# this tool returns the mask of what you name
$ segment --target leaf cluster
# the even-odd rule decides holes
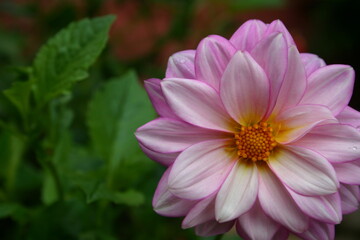
[[[161,217],[155,215],[151,208],[151,196],[161,171],[143,155],[133,134],[137,127],[154,118],[155,114],[147,97],[134,71],[128,71],[122,75],[107,79],[98,79],[85,98],[78,97],[76,85],[81,80],[91,81],[89,69],[96,61],[106,46],[108,35],[114,16],[91,18],[72,23],[49,40],[38,52],[32,66],[11,69],[19,75],[10,88],[3,90],[3,96],[9,103],[9,110],[0,122],[0,213],[1,239],[146,239],[146,234],[133,234],[139,226],[150,224],[145,229],[160,237],[169,234],[160,227],[154,228],[150,226],[154,218],[164,223]],[[79,127],[84,140],[78,140],[79,131]]]

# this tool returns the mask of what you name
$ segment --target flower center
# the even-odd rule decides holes
[[[266,161],[270,155],[272,150],[277,144],[273,136],[273,130],[268,123],[263,122],[250,126],[242,126],[239,132],[235,134],[235,141],[237,148],[237,152],[238,156],[247,159],[254,161],[259,161],[261,160]]]

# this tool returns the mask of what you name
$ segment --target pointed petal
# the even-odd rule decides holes
[[[241,25],[241,26],[232,36],[229,41],[235,46],[237,50],[246,51],[250,52],[259,41],[261,40],[266,29],[266,24],[259,20],[250,20]]]
[[[187,123],[186,122],[163,118],[158,118],[142,126],[137,130],[135,134],[138,141],[146,147],[154,151],[165,153],[168,152],[179,152],[192,145],[196,143],[208,140],[225,138],[232,136],[227,136],[226,133],[203,128],[198,127]]]
[[[336,124],[326,124],[314,128],[307,134],[297,141],[292,144],[300,146],[314,150],[322,155],[331,162],[336,163],[351,161],[360,158],[360,132],[354,128],[348,125]]]
[[[303,212],[312,218],[320,221],[333,224],[337,224],[341,222],[342,218],[341,203],[340,198],[338,193],[323,196],[315,197],[301,195],[296,193],[290,189],[287,189],[297,204]]]
[[[190,228],[207,222],[215,219],[215,200],[216,194],[214,194],[201,200],[190,210],[184,219],[182,223],[182,228],[187,229],[185,228]]]
[[[194,68],[195,55],[196,51],[194,50],[184,50],[186,51],[181,51],[174,54],[170,57],[168,63],[166,71],[166,78],[178,78],[195,79],[195,66]]]
[[[165,216],[174,217],[185,216],[190,209],[196,204],[196,201],[193,201],[179,198],[170,193],[168,189],[168,180],[169,174],[171,170],[170,166],[165,172],[162,177],[155,192],[152,204],[155,211],[159,214]]]
[[[249,54],[238,51],[231,60],[223,76],[220,92],[221,98],[227,110],[232,117],[241,124],[244,125],[253,124],[259,122],[264,116],[267,110],[269,98],[269,82],[264,71],[254,60]]]
[[[299,237],[305,240],[333,240],[335,236],[335,231],[334,224],[329,224],[321,222],[315,220],[311,220],[309,227],[304,233],[298,234]]]
[[[270,82],[270,97],[268,111],[268,115],[271,114],[273,108],[276,102],[285,74],[287,68],[288,60],[288,48],[283,34],[279,33],[274,33],[261,40],[251,52],[252,56],[256,61],[264,70],[267,75]]]
[[[220,36],[215,35],[211,35],[200,42],[198,47],[196,51],[195,64],[196,78],[208,84],[217,90],[219,89],[220,83],[221,78],[226,67],[231,58],[236,50],[232,44],[226,39]]]
[[[236,223],[236,229],[240,236],[245,237],[245,239],[250,239],[263,240],[274,239],[273,237],[280,227],[280,225],[265,214],[258,201],[256,201],[252,208],[247,212],[239,217]]]
[[[178,119],[178,118],[174,113],[167,103],[164,97],[162,89],[160,84],[162,80],[158,79],[149,79],[145,81],[144,82],[144,86],[153,105],[156,111],[161,117],[165,117],[169,118]]]
[[[195,231],[196,235],[204,237],[212,236],[226,233],[227,232],[233,227],[234,223],[234,221],[232,221],[224,223],[219,223],[215,220],[211,220],[207,222],[199,225],[195,227]]]
[[[281,20],[274,20],[274,21],[270,23],[265,33],[265,36],[268,35],[275,33],[281,32],[283,34],[288,46],[291,47],[289,46],[295,45],[295,43],[291,35],[285,26],[282,22]]]
[[[273,114],[278,113],[281,109],[294,106],[299,103],[305,92],[307,84],[306,76],[304,67],[301,61],[300,55],[296,47],[297,46],[291,46],[288,51],[288,68],[285,75],[284,80],[279,93],[277,100],[276,105],[272,113]]]
[[[335,171],[330,163],[322,156],[308,149],[295,146],[281,146],[281,150],[280,148],[269,157],[269,164],[274,173],[278,176],[281,181],[294,191],[300,194],[311,196],[325,195],[335,193],[339,185]]]
[[[351,185],[341,184],[339,191],[341,199],[341,203],[342,211],[343,214],[348,214],[353,212],[357,210],[359,205],[359,197],[360,195],[359,190],[359,186],[353,185]]]
[[[302,232],[306,230],[308,222],[308,217],[302,213],[298,206],[293,200],[283,185],[267,166],[262,166],[262,168],[259,167],[260,178],[259,185],[259,198],[260,204],[265,213],[273,219],[286,227],[290,230],[294,232]]]
[[[354,184],[359,185],[360,183],[360,159],[358,160],[346,163],[333,164],[333,166],[336,172],[338,178],[340,182],[348,184]]]
[[[289,143],[301,138],[307,133],[314,127],[319,124],[327,120],[333,120],[335,119],[329,109],[323,106],[319,105],[299,105],[294,107],[286,109],[277,116],[274,121],[276,126],[281,126],[279,131],[275,137],[276,141],[284,144]]]
[[[326,66],[326,64],[323,59],[319,58],[317,55],[308,53],[301,53],[301,58],[303,65],[304,63],[306,74],[306,76],[308,76],[318,69],[322,67]]]
[[[360,131],[360,112],[348,106],[344,108],[345,109],[336,116],[339,121],[344,124],[348,124],[354,127],[358,130]]]
[[[174,163],[169,178],[169,187],[171,192],[177,196],[180,197],[194,200],[204,198],[217,191],[227,177],[229,173],[236,161],[235,160],[237,156],[226,148],[228,144],[225,140],[212,140],[210,141],[202,142],[189,147],[180,154]]]
[[[319,104],[327,106],[332,111],[335,116],[343,110],[348,104],[352,94],[354,83],[354,70],[350,66],[344,65],[329,65],[319,69],[311,74],[308,81],[308,88],[301,102],[303,104]]]
[[[226,222],[234,219],[238,217],[242,214],[246,212],[251,208],[255,201],[257,196],[258,188],[258,176],[257,169],[256,165],[252,163],[248,164],[238,161],[236,165],[233,168],[218,192],[216,200],[215,209],[216,220],[220,222]]]
[[[195,80],[191,81],[184,79],[167,79],[162,82],[163,91],[168,103],[176,114],[184,120],[194,125],[206,128],[231,132],[235,124],[222,105],[220,98],[216,91],[205,83]]]
[[[170,166],[175,160],[180,153],[181,152],[166,153],[162,153],[154,151],[144,146],[143,144],[139,143],[139,145],[143,152],[151,159],[165,166]]]

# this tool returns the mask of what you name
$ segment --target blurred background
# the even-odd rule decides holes
[[[294,38],[300,51],[314,53],[320,56],[329,64],[336,63],[349,64],[357,70],[360,65],[359,55],[360,51],[359,39],[360,35],[358,12],[360,4],[355,0],[206,0],[74,0],[0,0],[0,65],[21,65],[30,63],[39,47],[51,36],[74,20],[108,14],[113,14],[117,16],[116,22],[112,27],[109,45],[99,64],[104,64],[101,74],[113,75],[129,68],[135,69],[142,79],[163,76],[168,57],[174,52],[186,49],[194,49],[202,38],[210,34],[217,34],[228,37],[245,21],[249,19],[259,19],[265,22],[270,22],[275,19],[281,19],[285,24]],[[356,108],[360,108],[357,91],[350,105]],[[2,75],[2,85],[9,79]],[[355,89],[359,88],[358,82]]]
[[[268,23],[276,19],[282,20],[294,38],[300,52],[311,52],[323,58],[327,64],[339,63],[351,65],[358,74],[360,70],[360,22],[359,18],[360,2],[356,0],[172,0],[0,0],[0,89],[4,90],[10,87],[15,78],[19,78],[19,73],[11,70],[16,66],[27,66],[31,65],[37,51],[50,37],[73,21],[109,14],[113,14],[117,17],[111,29],[108,46],[90,71],[90,77],[74,86],[72,99],[68,102],[74,115],[69,127],[72,141],[78,148],[74,158],[81,159],[77,166],[81,171],[101,165],[101,160],[91,154],[86,122],[86,107],[92,95],[112,77],[124,75],[129,69],[135,70],[140,80],[154,77],[163,78],[168,57],[177,51],[196,48],[200,40],[210,34],[218,34],[228,38],[247,19],[259,19]],[[16,211],[0,207],[0,239],[170,239],[202,239],[195,236],[191,230],[180,230],[181,220],[161,217],[155,214],[151,207],[151,199],[157,183],[164,169],[145,157],[139,151],[135,161],[128,160],[117,173],[118,190],[136,189],[138,204],[126,204],[106,203],[101,200],[86,203],[80,193],[70,191],[65,201],[43,201],[42,194],[44,175],[36,164],[30,161],[22,167],[16,181],[19,186],[10,200],[22,206]],[[358,212],[344,217],[343,223],[337,227],[336,239],[360,239],[360,216]],[[15,120],[9,117],[13,112],[11,104],[1,95],[0,100],[0,117],[8,122]],[[360,111],[360,80],[356,80],[353,98],[349,105]],[[0,190],[0,203],[10,201]],[[6,145],[6,138],[0,136],[0,144]],[[0,158],[0,168],[7,164]],[[4,178],[0,177],[0,187],[3,187]],[[232,239],[231,233],[224,239]],[[0,173],[6,171],[4,166]]]

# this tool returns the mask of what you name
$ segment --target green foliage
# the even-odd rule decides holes
[[[179,222],[169,222],[156,215],[152,209],[151,199],[161,172],[154,163],[146,158],[138,146],[134,133],[139,126],[154,118],[155,113],[134,71],[128,71],[109,80],[101,78],[102,74],[88,77],[89,69],[104,48],[113,16],[108,16],[74,22],[50,39],[40,50],[32,66],[15,68],[16,78],[0,100],[0,104],[5,104],[6,118],[0,120],[0,215],[1,239],[25,239],[29,240],[66,239],[109,239],[128,239],[143,240],[151,236],[155,239],[167,239],[172,233],[180,238],[197,239],[191,231],[182,231]],[[86,78],[80,92],[75,83]],[[138,233],[138,229],[143,229],[142,234]]]
[[[87,70],[95,61],[103,49],[108,38],[108,32],[112,22],[114,21],[114,16],[108,16],[97,18],[93,20],[85,19],[76,23],[71,24],[65,29],[59,32],[42,47],[36,57],[34,64],[34,73],[36,88],[35,97],[39,103],[45,102],[65,91],[76,81],[82,80],[88,76]]]
[[[102,185],[96,189],[97,190],[87,196],[87,203],[91,203],[96,201],[99,200],[107,200],[114,203],[119,204],[123,204],[129,206],[135,206],[135,207],[139,206],[144,203],[144,196],[141,192],[134,190],[131,189],[123,192],[119,192],[111,191],[106,188]]]
[[[11,88],[4,91],[5,96],[15,105],[22,116],[24,117],[28,114],[29,108],[29,99],[31,91],[31,86],[32,86],[31,82],[27,81],[28,82],[15,82]]]
[[[90,135],[95,149],[100,156],[108,161],[109,169],[116,169],[121,160],[136,153],[139,149],[135,138],[133,135],[137,127],[154,118],[155,114],[147,97],[143,88],[142,89],[137,81],[136,76],[132,71],[120,78],[112,80],[104,86],[103,90],[97,93],[90,103],[87,116]]]
[[[18,78],[10,87],[2,92],[10,104],[8,117],[0,122],[0,179],[5,180],[0,183],[0,225],[8,226],[6,231],[0,234],[10,239],[117,239],[125,234],[117,231],[115,220],[131,215],[132,208],[141,207],[151,198],[145,196],[146,185],[141,184],[141,177],[154,174],[154,166],[141,152],[134,135],[135,128],[156,117],[144,90],[133,71],[99,84],[104,85],[97,91],[89,90],[88,98],[80,99],[73,88],[75,82],[87,78],[89,68],[95,61],[105,46],[111,24],[114,19],[113,15],[91,19],[86,19],[71,24],[53,37],[40,49],[32,67],[17,68]],[[88,139],[82,142],[76,142],[73,126],[73,122],[81,122],[81,126],[86,126]],[[78,100],[83,101],[81,105],[88,105],[87,112],[83,117],[74,109],[73,103]],[[146,209],[151,212],[151,206],[147,204]],[[155,181],[150,188],[155,188]]]
[[[42,196],[42,200],[44,204],[49,205],[57,201],[59,197],[56,188],[56,184],[55,180],[50,171],[46,170],[45,169],[43,180]]]

